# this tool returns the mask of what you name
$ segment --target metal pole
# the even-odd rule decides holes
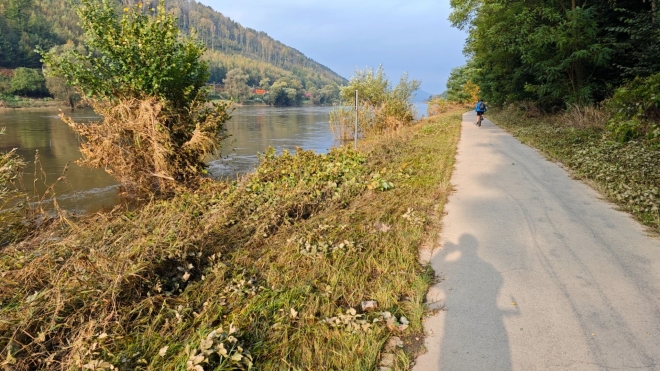
[[[355,122],[354,141],[354,148],[357,149],[358,137],[358,90],[356,90],[355,93]]]

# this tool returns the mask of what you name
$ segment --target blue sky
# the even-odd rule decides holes
[[[298,0],[200,0],[205,4],[245,26],[268,34],[275,39],[302,52],[309,57],[327,66],[348,79],[357,68],[376,67],[382,63],[391,82],[396,83],[403,72],[408,72],[411,78],[422,80],[422,89],[430,93],[441,93],[444,89],[451,68],[464,64],[465,58],[462,53],[465,34],[451,27],[447,19],[450,12],[449,0],[360,0],[334,0],[328,1]]]

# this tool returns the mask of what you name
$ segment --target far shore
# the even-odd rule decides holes
[[[27,101],[22,101],[14,103],[8,103],[4,101],[0,101],[0,111],[19,110],[55,110],[59,109],[64,110],[70,110],[71,108],[67,101],[59,100],[51,100],[31,99]]]
[[[42,99],[32,99],[14,103],[10,103],[0,100],[0,112],[10,111],[12,110],[51,111],[55,110],[70,111],[71,109],[67,101],[61,100],[54,100],[50,99],[46,100]],[[259,106],[272,107],[277,107],[264,103],[241,103],[222,100],[212,100],[212,102],[217,103],[223,102],[227,103],[231,102],[233,107]],[[300,106],[317,106],[310,103],[308,101],[304,101]],[[76,107],[76,110],[90,107],[88,106],[82,106],[80,107]],[[318,105],[319,106],[333,106],[328,104]]]

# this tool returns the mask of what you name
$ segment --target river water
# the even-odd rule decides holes
[[[0,152],[5,152],[17,147],[19,153],[28,163],[23,181],[23,188],[37,200],[62,174],[66,166],[65,181],[59,182],[54,188],[58,205],[63,209],[77,213],[89,213],[113,207],[119,202],[116,182],[102,170],[80,167],[74,162],[81,157],[79,150],[79,138],[59,119],[57,111],[6,110],[0,112],[0,128],[6,127],[5,135],[0,136]],[[324,153],[337,144],[330,131],[328,121],[331,107],[306,106],[281,108],[264,106],[247,106],[236,108],[226,126],[230,137],[223,144],[222,152],[217,156],[208,160],[210,173],[215,177],[232,178],[252,170],[258,162],[258,154],[266,151],[268,147],[274,147],[279,154],[285,149],[293,150],[297,147]],[[91,110],[78,110],[72,113],[66,112],[80,122],[96,121],[100,118]],[[52,208],[52,200],[48,199],[43,202],[44,207]],[[417,105],[418,112],[425,112],[425,105]],[[35,155],[38,150],[39,161],[35,167]]]

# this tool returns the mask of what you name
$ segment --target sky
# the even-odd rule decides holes
[[[352,76],[356,68],[377,67],[382,64],[389,80],[395,85],[403,73],[408,71],[409,77],[422,81],[421,89],[432,94],[443,93],[451,69],[466,63],[462,51],[466,34],[450,26],[448,19],[450,11],[449,0],[335,0],[324,1],[312,0],[201,0],[201,2],[246,27],[265,32],[270,36],[286,45],[294,48],[346,78]]]

